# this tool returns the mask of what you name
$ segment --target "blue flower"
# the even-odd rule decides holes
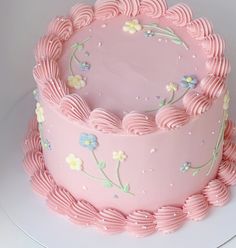
[[[180,171],[184,172],[183,173],[188,171],[191,167],[191,163],[190,162],[186,162],[180,167]]]
[[[95,150],[98,145],[97,138],[95,135],[91,134],[83,133],[82,135],[81,133],[80,140],[80,145],[84,147],[89,149],[91,151]]]
[[[85,62],[81,62],[80,64],[80,68],[82,71],[86,71],[90,70],[91,66],[89,63]]]
[[[196,76],[192,75],[193,76],[184,76],[181,81],[180,84],[183,88],[188,89],[193,89],[197,86],[198,82],[198,80]]]

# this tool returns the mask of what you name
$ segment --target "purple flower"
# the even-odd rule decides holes
[[[184,76],[181,81],[180,84],[182,88],[188,89],[192,89],[196,88],[197,84],[198,84],[198,80],[196,76],[192,75],[190,76],[186,75],[188,76]]]
[[[89,63],[85,62],[81,62],[80,64],[80,68],[82,71],[86,71],[90,70],[91,66]]]

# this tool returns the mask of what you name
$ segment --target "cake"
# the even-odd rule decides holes
[[[187,219],[197,221],[206,217],[211,206],[223,206],[230,200],[230,186],[236,184],[236,146],[233,142],[235,127],[233,122],[227,118],[230,98],[227,86],[227,78],[230,71],[230,63],[224,54],[225,43],[221,36],[215,33],[211,23],[205,18],[193,18],[191,9],[183,3],[168,8],[166,0],[99,0],[92,6],[80,3],[74,6],[66,17],[57,17],[51,21],[46,34],[41,38],[36,46],[35,55],[36,64],[32,72],[38,88],[34,92],[36,103],[35,117],[30,123],[28,132],[24,144],[24,166],[31,179],[32,188],[45,198],[48,206],[60,214],[65,215],[76,224],[93,226],[105,232],[113,234],[126,231],[139,237],[147,236],[156,232],[169,233],[179,229]]]

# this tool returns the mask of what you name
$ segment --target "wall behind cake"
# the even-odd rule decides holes
[[[0,119],[13,107],[17,100],[26,94],[35,87],[32,75],[32,69],[34,64],[33,49],[40,36],[44,34],[48,23],[54,16],[66,14],[71,6],[79,1],[73,0],[20,0],[0,0],[0,7],[0,61]],[[168,0],[169,6],[180,2],[184,2],[190,5],[194,11],[195,17],[206,16],[213,22],[216,31],[224,36],[227,43],[227,53],[232,65],[232,71],[229,82],[232,99],[231,112],[236,120],[236,33],[233,29],[236,22],[236,0],[230,0],[224,1],[220,0]],[[93,0],[86,0],[84,2],[93,3]]]

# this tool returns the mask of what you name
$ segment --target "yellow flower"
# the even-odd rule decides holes
[[[133,34],[142,29],[142,26],[140,25],[138,20],[136,19],[133,20],[125,22],[125,25],[123,27],[123,31],[126,32],[130,32],[128,33]]]
[[[69,76],[68,79],[68,85],[73,88],[78,89],[80,89],[86,86],[86,81],[81,77],[83,76],[77,75],[73,76]]]
[[[83,161],[79,158],[78,158],[73,154],[69,154],[66,158],[66,162],[72,170],[74,170],[81,171],[83,168]]]
[[[44,115],[44,111],[42,105],[41,107],[40,103],[38,103],[36,104],[36,108],[35,112],[37,116],[37,119],[38,123],[41,123],[45,121]]]
[[[229,91],[228,90],[224,97],[224,101],[223,108],[224,110],[228,110],[229,109],[229,105],[230,101]]]
[[[125,161],[127,157],[125,153],[122,151],[116,151],[114,152],[113,153],[113,160],[120,161],[121,162]]]
[[[169,92],[176,92],[178,89],[178,85],[175,83],[170,83],[166,86],[166,90]]]

